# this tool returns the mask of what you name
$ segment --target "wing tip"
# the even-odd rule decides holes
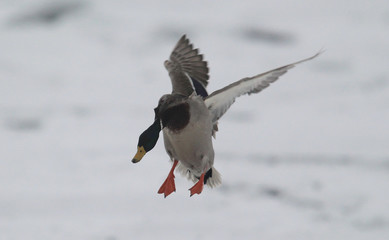
[[[295,67],[293,66],[301,63],[314,59],[319,56],[325,52],[325,49],[323,48],[321,49],[317,52],[317,53],[312,56],[299,61],[291,64],[290,63],[291,67]]]

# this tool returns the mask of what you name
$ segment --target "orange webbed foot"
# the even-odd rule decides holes
[[[172,168],[169,173],[166,179],[158,191],[158,194],[162,194],[163,193],[165,198],[173,192],[175,192],[176,191],[174,179],[175,178],[174,174],[174,170],[178,162],[177,160],[174,160]]]
[[[203,173],[200,178],[198,182],[191,188],[189,189],[190,191],[190,196],[193,196],[195,194],[200,194],[202,192],[204,185],[204,176],[205,174]]]

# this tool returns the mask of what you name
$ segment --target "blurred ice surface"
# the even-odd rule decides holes
[[[286,1],[156,1],[8,1],[0,1],[0,239],[231,239],[389,239],[389,74],[388,67],[389,45],[389,6],[387,1]],[[160,96],[170,91],[170,81],[162,64],[178,39],[185,32],[209,62],[211,73],[209,90],[213,91],[243,77],[250,76],[310,56],[323,47],[327,51],[317,59],[296,67],[260,95],[240,98],[219,123],[220,130],[215,141],[216,166],[225,179],[222,187],[212,190],[206,189],[202,195],[190,198],[187,189],[193,184],[180,177],[176,176],[177,192],[165,199],[155,193],[171,168],[161,142],[137,165],[130,163],[140,133],[153,121],[153,110]]]
[[[67,15],[76,11],[80,9],[83,5],[81,1],[77,2],[67,1],[58,1],[50,3],[48,2],[41,4],[43,5],[34,9],[29,9],[24,13],[18,15],[9,22],[12,24],[18,25],[41,24],[48,24],[53,23],[60,20]]]

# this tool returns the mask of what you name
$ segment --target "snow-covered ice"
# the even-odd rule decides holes
[[[354,239],[389,240],[389,43],[389,4],[385,0],[367,1],[326,0],[312,1],[152,1],[54,0],[16,1],[4,0],[0,4],[0,239],[211,239]],[[220,122],[215,147],[215,165],[223,176],[223,185],[215,189],[205,189],[201,195],[190,197],[188,189],[194,184],[176,174],[177,191],[165,199],[156,193],[168,173],[170,166],[162,141],[136,165],[131,163],[140,133],[153,122],[153,109],[161,95],[171,90],[170,81],[162,64],[179,38],[185,32],[209,63],[211,78],[208,88],[211,92],[243,77],[250,76],[311,56],[323,48],[326,52],[315,60],[297,66],[261,94],[240,97]]]

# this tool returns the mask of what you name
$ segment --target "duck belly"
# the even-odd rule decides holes
[[[214,152],[212,142],[212,132],[213,126],[209,111],[208,110],[202,100],[190,102],[191,109],[190,110],[191,115],[190,120],[187,126],[178,132],[171,131],[167,127],[163,130],[166,149],[169,155],[175,159],[180,161],[181,164],[197,176],[199,176],[213,166],[214,156]]]

